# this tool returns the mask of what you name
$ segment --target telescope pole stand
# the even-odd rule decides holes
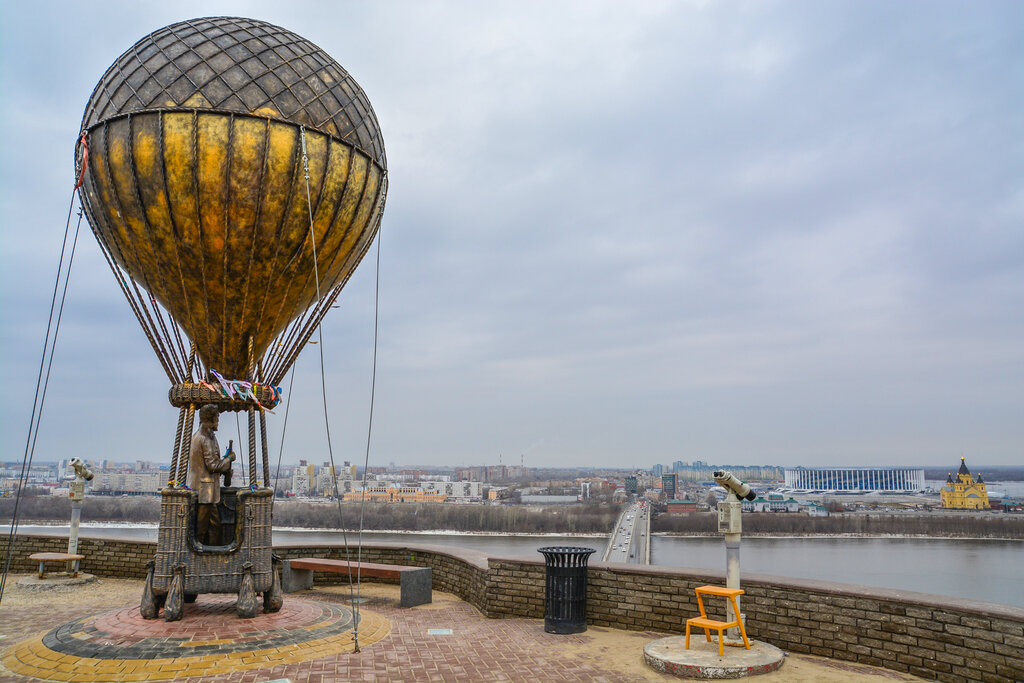
[[[726,575],[726,588],[740,589],[740,533],[725,534],[726,557],[727,564]],[[740,633],[738,628],[734,627],[726,630],[727,637],[733,640],[741,641]],[[734,614],[731,602],[727,604],[727,620],[743,619],[742,612],[739,616]],[[740,607],[741,596],[736,596],[735,601],[738,609]],[[739,501],[734,504],[740,506]]]
[[[72,500],[72,506],[69,533],[68,549],[67,554],[77,554],[78,550],[78,540],[82,507],[82,502],[84,497],[85,481],[81,476],[77,476],[70,486],[70,496]],[[77,573],[78,569],[78,561],[68,562],[67,569],[68,573]]]
[[[738,497],[731,490],[727,495],[726,500],[719,503],[719,523],[720,531],[724,533],[726,552],[726,587],[732,589],[740,589],[740,552],[741,530],[741,503]],[[728,640],[742,642],[738,628],[734,627],[726,631]],[[734,614],[732,604],[727,604],[727,621],[743,619],[742,613],[738,615]],[[740,609],[740,596],[736,596],[736,608]]]

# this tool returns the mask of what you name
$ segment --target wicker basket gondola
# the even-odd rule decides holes
[[[242,490],[237,493],[237,516],[234,541],[226,546],[204,546],[196,541],[194,532],[197,506],[197,493],[184,489],[164,489],[162,493],[161,516],[152,585],[154,592],[159,595],[165,594],[169,591],[176,567],[183,567],[184,592],[188,594],[219,593],[237,593],[241,586],[246,564],[250,564],[256,593],[270,590],[273,583],[272,548],[272,513],[273,491],[269,489]]]
[[[227,396],[223,390],[212,390],[203,384],[193,383],[174,384],[168,391],[168,399],[173,406],[180,408],[210,404],[216,405],[221,412],[228,412],[247,411],[256,404],[250,399]],[[268,386],[257,385],[252,388],[254,394],[264,408],[272,409],[279,403],[280,395]]]

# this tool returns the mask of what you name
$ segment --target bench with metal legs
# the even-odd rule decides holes
[[[38,579],[44,579],[46,575],[45,566],[46,562],[63,562],[72,563],[69,572],[73,578],[77,578],[81,561],[85,556],[80,554],[56,552],[42,552],[31,554],[28,558],[39,562]]]

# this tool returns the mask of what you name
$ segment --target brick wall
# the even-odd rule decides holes
[[[104,539],[97,539],[79,536],[78,552],[86,556],[81,565],[82,571],[104,576],[146,579],[146,563],[155,557],[155,542],[141,542],[136,540]],[[66,552],[68,547],[68,537],[32,536],[19,535],[15,545],[15,551],[11,566],[11,572],[30,572],[38,569],[38,563],[28,559],[29,555],[38,552]],[[9,535],[4,535],[0,540],[0,554],[5,560],[8,546]]]
[[[1024,609],[918,593],[744,573],[742,606],[750,636],[792,652],[808,653],[911,673],[928,679],[960,683],[979,681],[1002,683],[1024,680]],[[433,567],[433,588],[457,595],[489,617],[544,617],[544,561],[486,556],[480,552],[426,545],[377,543],[361,548],[364,561]],[[724,586],[723,572],[594,562],[588,568],[588,622],[595,625],[668,633],[683,633],[686,618],[698,614],[693,588],[710,583]],[[154,556],[156,543],[80,537],[84,571],[106,576],[145,578],[145,563]],[[26,557],[33,552],[66,550],[66,537],[19,536],[12,571],[29,572],[37,566]],[[284,559],[305,556],[345,558],[344,547],[283,545],[274,549]],[[346,576],[317,573],[316,583],[345,583]],[[723,609],[709,602],[709,613],[722,615]],[[6,552],[7,536],[0,539],[0,552]]]
[[[1024,608],[989,604],[906,591],[744,573],[741,610],[746,616],[747,634],[788,651],[811,654],[888,668],[934,680],[962,683],[978,681],[1005,683],[1024,680]],[[636,630],[684,633],[686,619],[699,613],[693,588],[706,584],[725,585],[724,572],[650,566],[636,567],[600,562],[588,566],[587,617],[590,624]],[[491,557],[488,578],[489,599],[483,612],[489,616],[543,617],[544,562]],[[724,618],[724,603],[706,602],[709,613]]]

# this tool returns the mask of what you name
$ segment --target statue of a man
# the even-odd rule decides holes
[[[233,451],[229,452],[221,459],[215,433],[219,425],[219,410],[215,405],[207,404],[199,409],[200,427],[192,438],[188,478],[188,485],[198,493],[198,504],[196,534],[197,541],[205,545],[221,545],[221,528],[218,504],[220,500],[220,481],[222,473],[230,472],[236,456]]]

